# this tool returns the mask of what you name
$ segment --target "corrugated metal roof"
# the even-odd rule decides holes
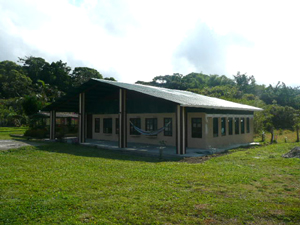
[[[78,114],[74,113],[62,112],[56,112],[56,118],[78,118]],[[39,112],[35,114],[34,113],[33,117],[48,118],[50,118],[50,113],[48,112]]]
[[[177,103],[185,107],[208,108],[232,110],[258,111],[260,111],[263,109],[243,104],[241,104],[221,99],[202,95],[187,91],[163,88],[138,84],[132,84],[119,82],[100,79],[92,79],[99,82],[105,83],[125,89],[130,90],[148,95]]]

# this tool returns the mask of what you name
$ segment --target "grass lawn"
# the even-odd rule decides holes
[[[23,135],[28,128],[29,127],[0,127],[0,140],[13,139],[10,136],[10,134]]]
[[[25,147],[0,152],[0,224],[79,224],[83,223],[92,224],[300,224],[300,159],[288,159],[280,157],[296,145],[295,143],[284,143],[246,149],[236,149],[229,154],[217,157],[200,164],[191,164],[173,161],[160,161],[155,158],[136,156],[74,145],[59,143],[52,143],[46,145],[34,147]]]
[[[274,137],[276,142],[277,140],[277,143],[292,143],[296,141],[297,140],[297,136],[295,131],[285,130],[275,130],[274,133]],[[265,143],[270,143],[271,138],[271,134],[269,132],[265,132]],[[261,142],[262,140],[262,135],[256,135],[254,139],[255,139],[256,142]]]

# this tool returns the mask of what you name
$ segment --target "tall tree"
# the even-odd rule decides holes
[[[31,86],[32,82],[30,78],[25,75],[22,69],[22,67],[13,62],[9,61],[4,61],[0,62],[0,97],[5,98],[9,98],[20,97],[30,93],[31,89]]]
[[[238,71],[237,75],[234,75],[234,79],[239,89],[240,90],[244,93],[250,93],[255,94],[256,81],[254,77],[255,76],[247,76],[246,74],[242,74],[239,72]]]
[[[71,86],[71,79],[70,74],[71,68],[65,63],[60,60],[56,62],[52,62],[50,66],[50,75],[52,79],[51,79],[52,81],[48,83],[51,85],[57,86],[58,89],[65,92],[68,91]]]
[[[19,61],[24,64],[23,65],[24,70],[31,79],[32,79],[33,83],[37,83],[40,80],[42,80],[47,84],[58,87],[59,90],[66,92],[71,86],[71,79],[70,74],[71,68],[65,63],[60,60],[56,62],[52,62],[50,65],[45,59],[39,57],[35,57],[29,56],[31,57],[19,58]]]
[[[27,74],[27,76],[29,76],[33,83],[35,83],[40,79],[44,80],[44,77],[42,77],[47,75],[43,75],[42,76],[44,67],[50,66],[49,65],[49,63],[45,61],[45,59],[38,57],[28,56],[30,57],[20,58],[19,57],[19,62],[23,64],[23,68],[24,70]]]
[[[296,142],[300,142],[299,134],[300,124],[300,110],[299,110],[295,113],[294,118],[294,127],[296,131],[296,135],[297,139],[296,137]]]
[[[75,87],[77,87],[86,82],[90,79],[93,78],[103,79],[103,76],[96,70],[91,68],[85,67],[76,67],[71,74],[72,81],[72,85]]]

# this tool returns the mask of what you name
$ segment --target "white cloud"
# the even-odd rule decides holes
[[[22,1],[10,0],[0,0],[0,41],[5,44],[0,46],[0,60],[17,60],[17,58],[31,55],[43,57],[48,61],[60,60],[66,61],[70,67],[87,66],[97,69],[105,76],[112,76],[123,82],[134,82],[138,80],[150,80],[155,76],[169,74],[176,72],[186,74],[190,72],[202,72],[208,74],[217,73],[229,76],[239,71],[254,75],[257,81],[268,84],[280,80],[285,82],[289,85],[300,85],[300,81],[293,79],[297,73],[298,52],[300,51],[298,25],[299,18],[297,1],[214,1],[172,0],[157,1],[113,0],[109,1],[101,0],[26,0]]]

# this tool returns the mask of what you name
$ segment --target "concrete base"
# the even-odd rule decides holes
[[[81,145],[91,147],[108,150],[112,150],[141,155],[148,156],[160,156],[160,151],[162,148],[162,158],[177,158],[196,157],[200,157],[217,153],[221,153],[231,149],[242,147],[255,146],[259,145],[259,143],[238,144],[216,149],[216,148],[207,149],[187,148],[187,153],[183,155],[176,154],[176,147],[168,146],[163,146],[147,144],[135,143],[128,143],[128,148],[118,148],[118,141],[108,141],[91,139],[87,139],[85,143],[81,143]],[[68,137],[58,141],[62,141],[66,143],[74,144],[78,144],[78,137]]]
[[[140,154],[145,155],[159,156],[160,152],[160,149],[162,149],[162,157],[178,157],[182,158],[187,157],[200,157],[212,154],[219,153],[232,149],[242,147],[252,146],[259,145],[259,143],[254,143],[235,145],[229,146],[225,148],[213,149],[205,149],[187,148],[187,153],[183,155],[176,154],[176,148],[171,146],[162,146],[146,144],[134,143],[129,143],[127,148],[118,148],[118,142],[112,141],[105,141],[90,139],[86,139],[88,140],[80,145],[94,147],[104,149],[121,151],[131,153],[136,153]]]

